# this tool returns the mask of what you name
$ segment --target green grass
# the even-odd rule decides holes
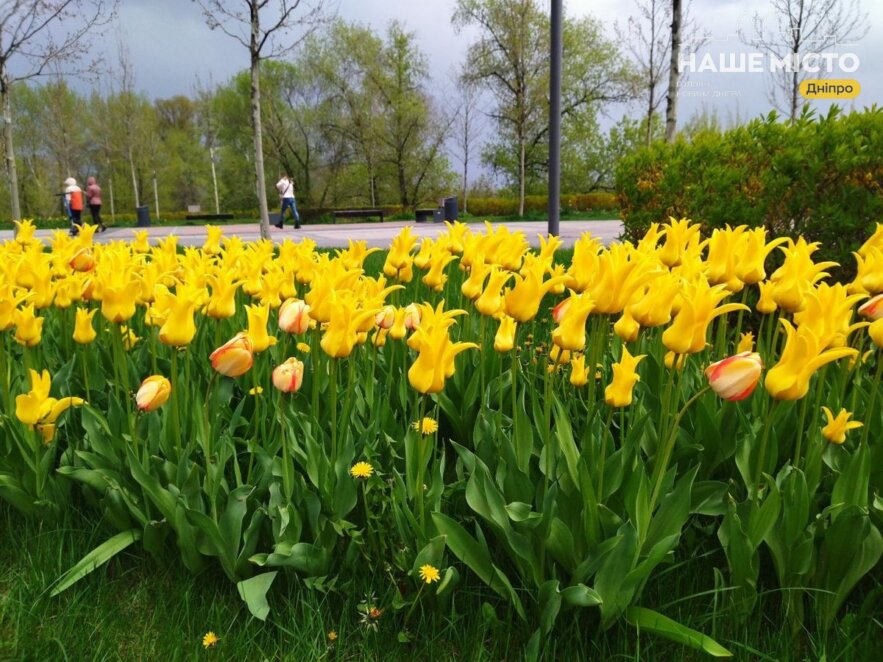
[[[327,593],[308,590],[293,576],[285,576],[272,587],[270,619],[264,623],[254,620],[239,599],[235,587],[213,567],[197,578],[186,573],[171,550],[159,561],[138,550],[123,553],[56,598],[49,598],[53,580],[111,533],[95,522],[93,513],[72,508],[57,525],[27,521],[0,504],[0,529],[6,534],[0,550],[0,660],[449,660],[519,660],[533,626],[521,622],[485,589],[466,579],[450,603],[424,613],[416,610],[407,626],[410,642],[398,642],[405,615],[390,608],[393,590],[388,577],[361,577],[357,586],[339,586]],[[669,567],[645,593],[644,604],[715,637],[740,660],[819,660],[825,653],[829,662],[872,659],[883,644],[879,589],[853,599],[849,613],[827,636],[806,632],[792,640],[778,618],[779,594],[763,594],[759,614],[746,623],[735,622],[722,608],[725,592],[697,595],[693,590],[713,583],[713,569],[722,559],[698,554]],[[637,632],[625,623],[598,634],[593,609],[564,613],[542,657],[551,660],[686,660],[705,659],[692,650]],[[361,623],[356,605],[369,592],[374,592],[378,606],[386,609],[375,632]],[[200,638],[210,629],[222,638],[216,649],[203,650]],[[327,641],[327,632],[334,629],[340,637],[332,646]]]

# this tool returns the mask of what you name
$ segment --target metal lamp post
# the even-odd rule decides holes
[[[561,129],[561,80],[562,58],[562,0],[551,0],[551,23],[550,84],[549,148],[548,215],[548,235],[559,235],[560,213],[560,151]]]

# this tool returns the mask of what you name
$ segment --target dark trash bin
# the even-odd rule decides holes
[[[458,220],[458,197],[449,197],[444,199],[443,208],[444,206],[444,217],[446,221],[454,221]]]
[[[444,212],[443,208],[437,208],[433,213],[433,222],[444,222]]]
[[[151,223],[150,221],[149,208],[147,205],[136,207],[136,216],[137,220],[136,223],[137,227],[150,227]]]

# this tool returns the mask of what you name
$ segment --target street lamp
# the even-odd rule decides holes
[[[551,0],[551,23],[550,84],[549,148],[548,215],[548,235],[559,235],[560,211],[560,151],[561,129],[561,78],[562,56],[562,0]]]

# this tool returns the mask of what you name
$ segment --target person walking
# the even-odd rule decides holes
[[[283,228],[285,213],[287,209],[291,210],[296,229],[300,229],[300,223],[299,214],[297,210],[294,189],[294,183],[290,175],[283,174],[277,183],[276,188],[279,194],[281,207],[279,222],[273,226],[280,229]]]
[[[102,204],[101,195],[101,188],[98,184],[94,176],[90,176],[87,180],[86,199],[91,215],[93,224],[98,226],[98,231],[103,232],[107,229],[101,219],[100,213]]]
[[[64,181],[65,189],[65,201],[70,213],[72,225],[70,231],[71,236],[77,236],[82,223],[83,199],[83,191],[77,184],[75,178],[69,177]]]

